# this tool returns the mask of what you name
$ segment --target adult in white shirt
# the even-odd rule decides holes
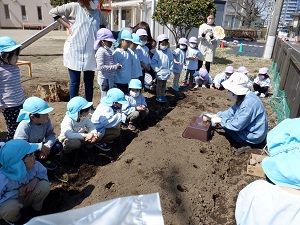
[[[258,180],[253,182],[240,191],[236,204],[235,217],[237,225],[300,225],[300,160],[300,130],[296,128],[300,127],[300,118],[295,119],[287,119],[283,121],[270,131],[267,137],[267,144],[270,157],[265,158],[262,162],[262,166],[268,181],[262,180]]]

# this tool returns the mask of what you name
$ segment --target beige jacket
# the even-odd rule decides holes
[[[210,37],[210,32],[209,32],[203,37],[202,35],[206,30],[211,29],[211,31],[212,33],[216,25],[211,26],[205,23],[199,27],[198,39],[199,37],[200,41],[200,42],[198,47],[201,53],[199,57],[199,60],[209,62],[213,62],[213,59],[215,55],[217,46],[219,45],[219,40],[214,37],[212,40]]]

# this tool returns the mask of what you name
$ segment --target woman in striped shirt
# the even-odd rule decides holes
[[[8,131],[7,140],[13,139],[14,134],[18,124],[16,121],[20,110],[25,100],[24,92],[21,85],[20,76],[20,71],[18,66],[16,65],[20,51],[20,46],[11,38],[7,36],[2,36],[4,37],[0,37],[0,75],[0,108],[5,119]]]

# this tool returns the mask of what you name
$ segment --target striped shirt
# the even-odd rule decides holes
[[[2,106],[6,108],[19,106],[23,104],[25,100],[25,97],[24,92],[21,85],[21,79],[20,70],[18,66],[10,65],[2,65],[4,64],[0,65],[0,106]]]
[[[95,56],[96,58],[97,69],[98,73],[98,77],[106,79],[110,78],[114,78],[116,70],[117,70],[117,65],[114,63],[111,49],[102,47],[100,47],[97,51]]]

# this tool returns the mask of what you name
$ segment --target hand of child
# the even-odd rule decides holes
[[[20,197],[26,195],[25,188],[25,186],[21,186],[18,190],[19,194]]]
[[[98,134],[94,134],[91,140],[91,143],[93,143],[97,141],[98,141],[99,137],[100,139],[101,133]]]
[[[220,88],[220,86],[215,86],[215,88],[219,90]]]
[[[24,190],[26,194],[33,191],[35,189],[36,185],[39,181],[39,179],[37,178],[35,178],[31,180],[28,184],[24,185]]]
[[[117,65],[117,69],[121,69],[122,68],[122,64],[118,63],[115,65]]]
[[[141,111],[144,110],[142,106],[138,106],[136,107],[137,111]]]
[[[141,105],[141,106],[143,109],[144,111],[146,108],[146,106],[145,105]]]
[[[259,81],[256,83],[259,85],[262,83]]]
[[[90,141],[91,143],[93,136],[94,138],[94,133],[87,133],[89,134],[85,134],[85,141]]]
[[[39,158],[42,159],[46,159],[48,156],[50,152],[50,147],[46,145],[43,144],[41,151],[39,155]]]

